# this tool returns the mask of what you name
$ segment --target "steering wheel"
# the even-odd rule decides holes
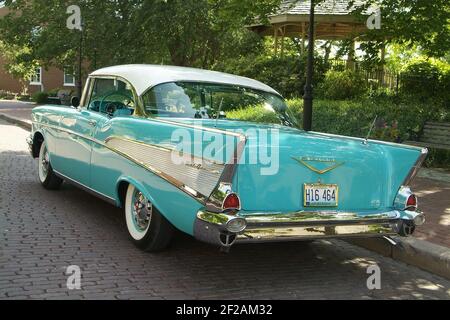
[[[99,106],[99,111],[105,110],[109,115],[113,115],[115,111],[119,110],[120,109],[125,109],[132,101],[132,97],[131,96],[124,93],[122,92],[114,91],[110,93],[105,95],[102,99]],[[116,95],[121,96],[125,98],[129,101],[128,105],[126,105],[120,102],[107,102],[104,109],[103,107],[107,98],[114,95]],[[110,111],[107,109],[109,109],[113,112],[108,112]]]
[[[107,102],[105,106],[105,111],[108,115],[113,116],[114,114],[117,110],[126,108],[127,107],[123,104],[118,102]]]

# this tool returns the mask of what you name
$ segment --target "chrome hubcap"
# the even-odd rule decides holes
[[[43,169],[46,174],[48,170],[48,163],[49,165],[48,157],[48,153],[49,152],[45,151],[44,159],[42,159],[42,169]]]
[[[44,176],[47,176],[48,171],[49,167],[49,157],[47,149],[45,149],[44,154],[41,160],[41,164],[42,172]]]
[[[134,195],[133,204],[133,208],[132,212],[133,216],[133,221],[135,226],[138,230],[143,231],[147,230],[151,220],[152,215],[153,207],[152,203],[140,192],[136,191]]]

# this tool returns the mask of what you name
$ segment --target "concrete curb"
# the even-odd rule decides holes
[[[445,247],[411,237],[412,238],[407,238],[393,237],[393,240],[398,243],[395,246],[389,243],[387,240],[379,238],[367,239],[354,239],[347,241],[350,243],[378,253],[382,255],[417,267],[424,270],[443,277],[450,280],[450,248]]]
[[[32,125],[31,121],[27,121],[19,118],[8,115],[2,114],[0,110],[0,119],[2,119],[6,121],[17,125],[29,131],[31,131],[32,127]]]
[[[445,247],[433,244],[429,242],[413,238],[403,238],[395,237],[393,238],[397,245],[390,244],[387,240],[379,238],[363,239],[358,239],[346,240],[350,243],[378,253],[382,255],[417,267],[446,278],[450,280],[450,248]],[[30,121],[28,121],[0,113],[0,119],[10,122],[30,131],[32,126]]]

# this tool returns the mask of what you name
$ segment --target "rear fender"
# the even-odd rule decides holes
[[[121,176],[117,182],[116,187],[116,198],[117,206],[122,207],[126,206],[125,205],[125,197],[122,204],[122,202],[120,198],[120,192],[119,187],[121,183],[125,182],[132,185],[144,194],[145,197],[152,202],[152,204],[159,208],[158,202],[155,199],[150,193],[146,187],[143,184],[132,178],[127,176]]]

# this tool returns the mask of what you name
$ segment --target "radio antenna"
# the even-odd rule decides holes
[[[368,144],[368,141],[370,137],[375,126],[378,119],[378,115],[377,115],[374,120],[371,126],[364,142],[362,143],[366,145]]]

